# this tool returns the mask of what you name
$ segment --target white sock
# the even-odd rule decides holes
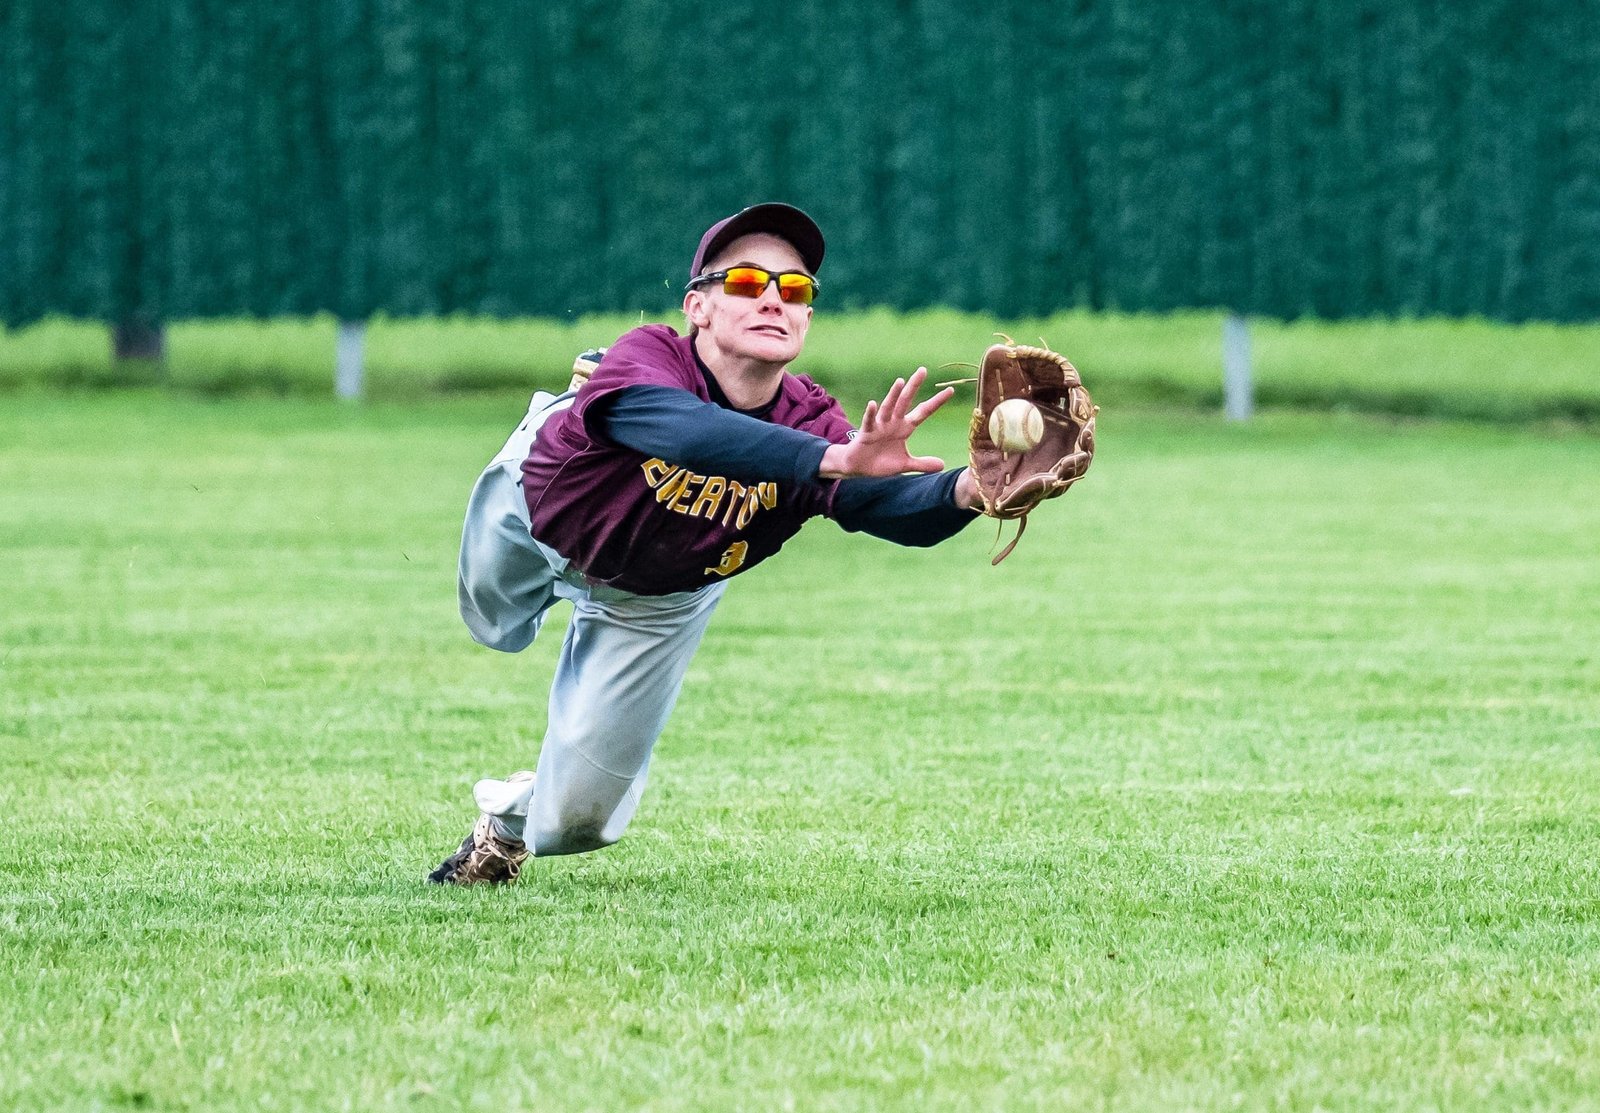
[[[490,817],[491,825],[497,837],[514,841],[524,841],[526,821],[534,786],[532,772],[523,771],[514,774],[504,780],[484,779],[474,784],[473,795],[479,809]]]

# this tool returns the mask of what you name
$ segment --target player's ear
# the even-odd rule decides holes
[[[687,292],[684,299],[683,312],[687,320],[698,328],[706,328],[709,324],[705,295],[701,290],[696,289]]]

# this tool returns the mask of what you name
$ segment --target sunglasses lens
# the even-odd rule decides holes
[[[812,304],[818,288],[815,280],[806,274],[794,272],[775,275],[762,269],[751,267],[735,267],[728,270],[723,280],[723,290],[727,295],[755,299],[763,296],[769,284],[776,278],[780,299],[786,303]]]
[[[728,269],[723,285],[724,290],[727,295],[750,298],[760,298],[772,277],[766,272],[757,268],[743,267]]]
[[[787,273],[778,276],[779,293],[782,301],[809,305],[813,302],[817,288],[815,281],[807,275],[795,273]]]

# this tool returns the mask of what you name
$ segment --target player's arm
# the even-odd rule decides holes
[[[936,457],[912,457],[906,443],[916,428],[954,393],[948,388],[919,405],[912,406],[927,369],[920,368],[907,380],[897,380],[881,402],[868,402],[861,427],[851,441],[838,445],[815,435],[731,411],[676,388],[650,384],[624,387],[592,404],[587,419],[607,441],[699,471],[745,482],[775,480],[795,483],[851,477],[887,477],[909,472],[939,472],[944,462]]]
[[[734,412],[698,398],[684,390],[654,385],[626,386],[598,402],[589,417],[607,441],[702,473],[719,475],[742,482],[773,481],[799,483],[814,481],[829,442],[822,437]]]
[[[590,415],[608,441],[700,471],[746,482],[774,481],[798,483],[816,483],[824,452],[833,445],[824,438],[733,412],[671,387],[643,385],[624,388],[607,397]],[[846,530],[864,532],[902,545],[930,546],[953,535],[974,518],[975,488],[967,469],[947,473],[840,480],[828,513]]]
[[[950,538],[979,516],[974,508],[972,479],[966,468],[942,473],[884,478],[845,479],[839,482],[829,514],[845,531],[866,533],[904,546],[932,546]]]

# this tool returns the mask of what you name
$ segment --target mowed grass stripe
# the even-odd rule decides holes
[[[0,798],[12,820],[0,832],[0,1106],[23,1108],[714,1108],[1585,1107],[1600,1088],[1597,770],[1600,509],[1585,493],[1600,461],[1596,439],[1279,415],[1240,429],[1186,415],[1109,413],[1091,479],[1037,515],[1017,552],[993,570],[986,522],[935,551],[905,551],[817,524],[728,593],[659,749],[643,811],[625,843],[597,855],[537,863],[526,885],[504,892],[437,892],[419,880],[466,828],[471,780],[531,763],[561,621],[519,658],[471,646],[453,612],[453,556],[466,488],[518,415],[514,397],[349,410],[313,402],[14,396],[0,426]],[[927,443],[958,457],[963,417],[947,415]]]
[[[1503,422],[1600,420],[1600,393],[1593,374],[1600,361],[1600,324],[1499,323],[1449,319],[1284,322],[1260,319],[1251,321],[1254,391],[1262,406],[1365,412]],[[966,375],[999,331],[1028,344],[1041,337],[1075,361],[1098,401],[1117,406],[1152,402],[1220,410],[1222,405],[1221,312],[1196,311],[1155,314],[1067,311],[1040,318],[1016,319],[944,309],[899,313],[881,309],[840,311],[820,304],[798,369],[837,391],[871,392],[925,364],[949,379]],[[195,320],[170,323],[166,367],[112,366],[107,329],[100,323],[54,319],[16,330],[0,329],[0,393],[37,387],[93,388],[157,380],[176,390],[222,396],[238,394],[326,397],[332,392],[336,321],[327,317]],[[577,352],[608,343],[648,319],[682,327],[681,313],[653,311],[555,319],[377,318],[368,323],[365,345],[366,387],[372,398],[401,400],[448,392],[518,389],[527,382],[565,383]]]

